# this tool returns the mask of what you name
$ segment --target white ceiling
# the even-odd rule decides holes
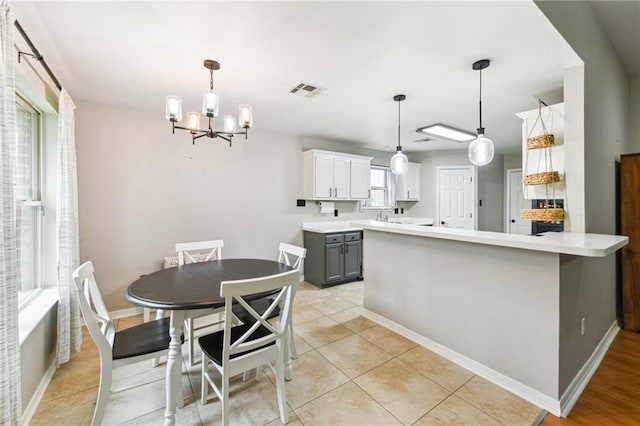
[[[405,151],[466,148],[467,144],[444,142],[412,143],[421,137],[414,129],[439,122],[473,132],[478,125],[478,72],[470,68],[475,60],[489,58],[492,66],[483,71],[483,123],[498,152],[514,152],[520,150],[521,126],[514,113],[535,108],[538,96],[551,104],[562,100],[562,69],[580,62],[576,55],[532,2],[469,2],[140,2],[22,2],[10,4],[17,18],[72,98],[146,109],[164,117],[164,97],[169,94],[181,96],[185,110],[200,110],[202,92],[208,87],[209,77],[201,62],[207,58],[219,61],[222,69],[214,74],[215,87],[221,96],[221,114],[237,114],[238,103],[253,104],[255,131],[342,141],[391,152],[397,143],[397,104],[391,98],[401,92],[408,97],[402,104],[402,144]],[[307,99],[288,93],[301,79],[328,89],[322,95]]]

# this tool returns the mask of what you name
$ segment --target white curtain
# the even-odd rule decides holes
[[[20,356],[18,325],[18,301],[19,273],[17,266],[14,187],[14,177],[17,136],[16,129],[14,48],[14,17],[7,4],[4,0],[0,6],[0,158],[0,210],[1,214],[0,239],[0,424],[20,424],[21,412]]]
[[[66,91],[62,89],[59,99],[57,175],[57,250],[58,254],[57,265],[59,293],[58,319],[57,356],[58,365],[68,361],[71,353],[79,352],[82,341],[80,318],[80,311],[72,275],[73,271],[79,266],[79,240],[78,195],[74,122],[74,113],[75,105]]]

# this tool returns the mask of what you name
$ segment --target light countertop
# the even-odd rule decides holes
[[[628,237],[613,235],[560,232],[550,232],[537,236],[512,234],[452,228],[386,223],[370,220],[368,221],[354,221],[350,223],[365,230],[386,232],[414,236],[443,239],[532,250],[590,257],[605,257],[628,244]]]
[[[349,232],[362,231],[363,227],[359,225],[360,222],[365,223],[394,223],[400,226],[406,226],[412,224],[429,225],[433,225],[433,219],[429,218],[403,217],[389,217],[389,222],[377,222],[372,220],[368,221],[338,221],[316,222],[302,222],[302,230],[305,231],[320,233],[326,233]]]

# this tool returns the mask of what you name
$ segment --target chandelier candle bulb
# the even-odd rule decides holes
[[[196,112],[188,112],[186,116],[187,120],[187,128],[192,131],[198,130],[200,126],[200,115]]]
[[[245,104],[243,104],[239,106],[239,120],[242,125],[243,128],[248,128],[252,127],[253,123],[252,113],[252,109],[251,105]]]
[[[228,133],[232,133],[236,132],[236,120],[235,116],[231,115],[225,115],[224,118],[224,132]]]
[[[182,101],[180,97],[174,96],[166,96],[166,118],[171,121],[179,122],[182,118]]]
[[[204,93],[203,102],[203,114],[209,117],[216,117],[218,114],[219,95],[213,90],[209,90]]]

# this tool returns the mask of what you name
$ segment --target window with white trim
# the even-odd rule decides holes
[[[370,198],[361,202],[361,209],[391,209],[394,207],[393,194],[393,179],[391,170],[387,167],[377,166],[371,166],[370,171]]]
[[[15,171],[16,229],[18,264],[21,286],[19,292],[19,302],[22,307],[41,287],[40,265],[41,261],[41,220],[42,212],[41,187],[40,183],[41,177],[41,114],[34,106],[23,97],[17,94],[16,99],[16,120],[17,140],[16,159],[17,167]]]

